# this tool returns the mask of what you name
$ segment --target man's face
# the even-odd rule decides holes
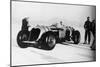
[[[89,17],[87,19],[89,22]]]

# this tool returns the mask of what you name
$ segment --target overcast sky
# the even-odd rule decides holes
[[[72,25],[76,25],[77,27],[77,25],[81,27],[82,27],[84,23],[86,20],[87,16],[90,16],[91,19],[90,20],[94,19],[96,18],[95,14],[96,10],[95,12],[95,7],[93,6],[84,6],[80,5],[82,6],[76,5],[70,5],[54,4],[42,3],[26,2],[19,2],[13,1],[12,4],[12,23],[17,24],[15,23],[20,24],[21,24],[22,19],[25,17],[29,17],[30,25],[35,25],[39,24],[42,25],[40,24],[45,25],[51,25],[53,23],[59,22],[58,23],[61,21],[63,21],[63,24]]]

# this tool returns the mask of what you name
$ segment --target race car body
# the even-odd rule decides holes
[[[70,41],[70,40],[74,41],[75,44],[78,44],[80,39],[80,32],[76,30],[71,27],[67,26],[58,27],[56,24],[56,26],[54,25],[49,26],[37,25],[38,26],[34,27],[29,31],[28,29],[24,29],[24,26],[23,29],[20,30],[17,36],[17,42],[19,46],[19,47],[24,48],[31,46],[35,46],[34,45],[40,48],[44,48],[50,50],[54,48],[56,44],[56,43],[60,43],[67,40]],[[26,26],[25,28],[27,28]]]

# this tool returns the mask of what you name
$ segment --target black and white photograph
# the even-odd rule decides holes
[[[96,61],[96,6],[92,5],[71,4],[65,3],[40,2],[36,1],[22,1],[12,0],[11,3],[11,26],[11,66],[22,66],[39,65],[52,64],[71,63],[89,62]]]

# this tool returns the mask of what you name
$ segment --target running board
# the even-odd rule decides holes
[[[34,41],[23,41],[25,43],[27,43],[34,44],[38,42]]]

